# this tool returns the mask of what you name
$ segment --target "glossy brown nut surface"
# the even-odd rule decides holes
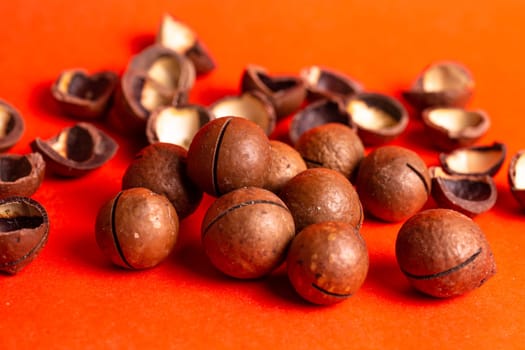
[[[325,168],[310,168],[300,173],[286,183],[279,195],[293,215],[297,233],[308,225],[325,221],[340,221],[349,223],[358,229],[360,229],[363,219],[363,212],[359,198],[354,188],[348,179],[337,171]]]
[[[468,217],[452,210],[446,209],[430,209],[417,214],[405,222],[399,231],[396,241],[396,256],[399,267],[408,279],[412,286],[423,293],[440,298],[452,297],[466,293],[479,287],[495,274],[496,267],[493,255],[485,236],[479,226]]]
[[[120,192],[116,196],[101,207],[97,215],[95,226],[96,241],[103,254],[115,264],[128,269],[143,269],[153,267],[164,261],[173,250],[178,236],[179,222],[176,211],[167,198],[144,188],[131,188]]]
[[[186,103],[188,99],[189,93],[195,82],[195,69],[192,63],[184,56],[168,48],[158,45],[152,45],[133,57],[127,67],[121,79],[120,86],[115,97],[115,107],[109,117],[111,125],[119,131],[126,133],[144,133],[147,120],[153,110],[161,106],[178,105]]]
[[[287,270],[289,278],[295,290],[305,299],[316,304],[326,305],[338,303],[348,298],[357,292],[364,282],[368,273],[369,259],[366,244],[355,226],[342,222],[328,222],[315,223],[306,227],[294,238],[287,257]]]
[[[26,155],[8,154],[0,155],[0,198],[13,197],[13,196],[28,197],[34,194],[40,186],[43,180],[45,173],[45,163],[42,157],[39,153],[31,153]]]
[[[110,100],[118,84],[118,77],[116,73],[108,71],[99,72],[89,75],[86,71],[79,69],[71,69],[62,72],[52,86],[51,91],[52,95],[59,105],[62,110],[68,115],[76,118],[85,119],[92,119],[101,117],[109,106]]]
[[[166,106],[160,107],[153,111],[148,119],[146,127],[146,136],[149,143],[162,142],[171,143],[182,147],[188,149],[194,136],[199,129],[214,118],[213,114],[205,107],[198,105],[186,105],[182,106]]]
[[[462,147],[467,147],[472,145],[484,135],[488,130],[490,126],[490,119],[486,113],[480,110],[470,111],[460,108],[443,108],[429,108],[424,110],[422,114],[422,120],[428,135],[434,145],[439,149],[448,151]]]
[[[364,158],[360,165],[356,181],[356,187],[365,210],[377,218],[385,221],[396,222],[401,221],[411,216],[421,209],[426,202],[430,194],[431,180],[426,164],[415,152],[399,146],[382,146],[375,149]]]
[[[271,164],[263,187],[275,193],[279,193],[283,186],[294,176],[307,169],[307,166],[300,154],[292,147],[285,143],[275,140],[270,140],[271,152]]]
[[[468,175],[486,175],[495,176],[500,169],[506,157],[506,144],[495,142],[490,145],[473,146],[461,148],[448,153],[440,153],[439,158],[441,165],[446,172],[451,174]]]
[[[276,268],[284,261],[287,249],[295,234],[293,218],[286,206],[276,195],[269,191],[253,187],[246,187],[231,192],[217,199],[207,211],[202,224],[202,242],[206,254],[215,267],[227,275],[238,278],[257,278],[268,274]]]
[[[360,83],[352,79],[344,73],[319,66],[314,65],[301,69],[300,76],[305,82],[308,94],[308,99],[312,101],[325,98],[334,100],[343,101],[362,91],[363,89]]]
[[[108,135],[91,124],[87,123],[78,123],[73,126],[65,128],[57,135],[47,140],[37,138],[30,143],[33,151],[40,153],[46,162],[46,168],[51,172],[64,177],[77,177],[85,174],[102,166],[114,156],[118,148],[118,144]]]
[[[5,101],[0,99],[0,152],[5,152],[11,148],[19,141],[23,134],[25,129],[25,124],[24,120],[17,109],[16,109]]]
[[[231,116],[244,118],[253,122],[261,127],[267,135],[271,134],[275,128],[276,122],[276,117],[275,110],[270,100],[261,92],[251,90],[253,91],[247,91],[238,96],[226,96],[214,102],[209,108],[211,112],[216,118],[229,117]]]
[[[269,75],[264,67],[253,65],[248,65],[244,70],[241,77],[241,92],[255,90],[259,91],[268,97],[272,104],[275,110],[277,118],[286,116],[297,110],[302,104],[306,96],[306,88],[303,80],[299,77],[279,75]]]
[[[264,185],[271,161],[271,153],[269,140],[263,130],[256,124],[248,120],[238,117],[224,117],[213,120],[200,129],[195,136],[188,151],[187,170],[189,177],[205,192],[214,196],[218,196],[239,188],[251,186],[260,187]]]
[[[388,142],[394,139],[402,133],[407,127],[409,118],[406,109],[395,99],[387,95],[376,93],[357,93],[345,103],[345,108],[350,115],[354,124],[357,128],[358,135],[365,145],[380,145]]]
[[[124,173],[122,181],[122,189],[137,187],[142,187],[147,188],[156,193],[166,196],[170,201],[176,210],[178,215],[179,219],[183,219],[195,211],[202,199],[203,193],[191,180],[188,176],[186,171],[187,151],[179,146],[167,143],[156,143],[145,147],[137,154]]]
[[[343,107],[341,103],[335,101],[323,99],[312,103],[296,113],[293,117],[290,126],[289,135],[292,145],[296,143],[303,133],[315,127],[329,123],[340,123],[348,126],[351,128],[355,128],[350,115]]]
[[[156,42],[161,45],[169,48],[187,57],[193,64],[197,75],[202,75],[211,72],[216,66],[215,62],[204,45],[203,45],[195,32],[186,24],[176,19],[172,16],[168,14],[164,14],[157,33]]]
[[[350,179],[355,170],[364,157],[364,147],[356,132],[347,126],[339,123],[328,123],[311,129],[302,134],[295,146],[297,150],[301,155],[309,168],[324,167],[338,171],[346,177]]]
[[[49,220],[48,215],[44,207],[39,203],[31,198],[21,197],[11,197],[0,200],[0,270],[9,274],[16,274],[36,258],[47,242],[49,233]]]
[[[432,196],[441,208],[446,208],[455,210],[471,217],[480,214],[489,210],[495,205],[497,198],[497,187],[492,177],[488,175],[479,175],[475,176],[467,175],[448,175],[441,167],[431,167],[429,170],[432,180]]]
[[[430,65],[424,68],[417,78],[410,89],[411,90],[403,91],[403,96],[408,103],[418,110],[422,110],[426,108],[439,106],[444,107],[463,107],[470,100],[475,84],[471,74],[468,69],[459,63],[450,61],[442,61]]]
[[[509,165],[507,177],[509,185],[511,192],[520,205],[525,209],[525,150],[520,150],[512,157]]]

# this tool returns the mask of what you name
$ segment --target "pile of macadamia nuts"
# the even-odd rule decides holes
[[[402,96],[415,112],[412,121],[423,123],[429,139],[440,152],[439,166],[429,167],[415,151],[388,144],[406,130],[410,117],[402,102],[384,94],[366,91],[360,83],[341,72],[316,65],[304,68],[296,75],[272,75],[262,66],[247,65],[241,76],[239,95],[225,96],[208,106],[190,103],[188,96],[198,77],[215,69],[215,62],[195,32],[184,23],[166,14],[161,22],[155,43],[132,57],[122,76],[107,71],[90,74],[80,69],[63,71],[50,90],[65,114],[82,121],[47,141],[36,139],[31,146],[44,159],[48,168],[60,176],[80,176],[103,165],[116,153],[117,143],[87,121],[106,117],[112,129],[127,135],[143,135],[148,142],[126,169],[122,179],[122,190],[100,208],[95,225],[96,240],[102,252],[115,264],[128,269],[153,268],[172,254],[179,234],[179,222],[197,210],[205,193],[216,198],[203,217],[201,233],[202,248],[210,262],[224,274],[241,280],[265,277],[285,262],[290,283],[302,298],[316,304],[338,304],[358,291],[366,279],[369,266],[368,248],[360,230],[365,219],[402,223],[395,245],[397,264],[412,286],[423,293],[441,298],[464,294],[482,285],[497,270],[486,236],[471,218],[490,209],[495,204],[497,192],[493,178],[506,158],[505,144],[475,145],[491,124],[485,111],[465,109],[475,86],[470,72],[458,62],[444,61],[427,66]],[[508,173],[510,189],[521,205],[525,206],[525,149],[513,157]],[[288,140],[270,139],[277,123],[290,118]],[[422,210],[431,196],[440,208]],[[2,220],[0,230],[11,230]],[[0,250],[12,243],[0,243]],[[20,136],[12,133],[10,141]]]

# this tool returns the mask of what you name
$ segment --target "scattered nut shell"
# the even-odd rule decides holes
[[[358,134],[364,144],[368,146],[379,145],[389,142],[401,134],[406,128],[408,124],[408,113],[401,103],[389,96],[377,93],[358,93],[345,103],[345,109],[350,115],[354,124],[356,125]]]
[[[31,153],[26,155],[8,154],[0,155],[0,198],[13,197],[15,196],[28,197],[34,194],[40,186],[43,180],[45,172],[45,163],[42,157],[39,153]]]
[[[216,66],[214,61],[203,44],[201,42],[194,31],[184,23],[176,19],[172,16],[168,14],[164,14],[157,35],[156,42],[177,52],[187,57],[193,63],[197,75],[202,75],[211,72]]]
[[[456,62],[446,61],[442,61],[427,66],[419,75],[410,90],[404,91],[402,94],[408,103],[418,110],[422,110],[429,107],[441,106],[446,107],[463,107],[470,100],[475,84],[470,71],[462,65]]]
[[[147,122],[146,129],[146,135],[150,144],[158,142],[164,142],[179,145],[187,150],[195,134],[201,127],[214,118],[210,111],[205,107],[198,105],[186,105],[182,106],[168,106],[160,107],[152,112]]]
[[[260,92],[256,91],[247,91],[238,96],[226,96],[214,102],[209,108],[212,114],[217,118],[234,116],[235,117],[241,117],[249,120],[260,126],[268,136],[272,133],[276,124],[276,115],[273,106],[268,98]]]
[[[301,69],[300,77],[305,81],[306,87],[308,94],[308,99],[312,101],[324,98],[339,100],[345,100],[351,97],[355,94],[363,90],[361,84],[347,76],[347,74],[315,65]]]
[[[521,150],[512,157],[509,165],[508,172],[508,180],[511,192],[520,205],[525,209],[525,150]]]
[[[449,153],[441,153],[439,157],[441,165],[446,172],[450,174],[473,175],[483,175],[487,174],[493,176],[500,170],[506,156],[506,147],[504,143],[495,142],[490,145],[474,146],[462,148],[456,150]]]
[[[268,74],[265,68],[254,65],[248,65],[243,72],[241,79],[241,88],[242,92],[254,90],[259,91],[268,97],[272,104],[275,110],[277,118],[286,116],[299,109],[306,96],[306,88],[304,82],[300,77],[288,76],[273,76]]]
[[[483,136],[488,130],[490,126],[490,117],[482,110],[470,111],[460,108],[439,108],[433,108],[425,109],[422,114],[422,120],[429,137],[435,146],[443,150],[447,151],[462,147],[467,147],[473,144]]]
[[[49,222],[48,215],[44,207],[39,203],[31,198],[23,197],[11,197],[0,200],[0,270],[10,274],[16,274],[36,258],[47,242],[49,231]]]
[[[54,83],[51,88],[52,95],[64,112],[73,117],[83,119],[92,119],[101,117],[107,109],[111,98],[118,82],[118,77],[116,73],[108,71],[100,72],[90,75],[84,70],[78,69],[71,69],[62,72]]]
[[[0,152],[4,152],[8,150],[12,147],[19,141],[23,134],[25,127],[25,123],[18,110],[6,102],[0,99]]]
[[[84,175],[90,171],[100,167],[114,156],[119,145],[108,135],[91,124],[87,123],[79,123],[73,126],[63,129],[59,134],[47,140],[37,138],[31,142],[32,151],[41,153],[46,163],[46,167],[51,172],[61,176],[70,177],[76,177]]]
[[[324,99],[310,104],[295,114],[291,121],[289,132],[289,136],[292,144],[295,144],[299,139],[303,133],[315,127],[329,123],[341,123],[346,125],[355,130],[355,127],[349,114],[343,107],[341,103],[332,100]]]
[[[489,210],[495,205],[497,197],[497,190],[496,185],[492,177],[488,175],[473,176],[467,175],[452,175],[448,174],[440,167],[431,167],[429,170],[432,180],[432,196],[441,208],[453,209],[471,217],[485,212]]]

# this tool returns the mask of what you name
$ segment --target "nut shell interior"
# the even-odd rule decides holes
[[[18,111],[12,106],[6,102],[0,99],[0,152],[4,152],[8,150],[12,147],[19,141],[22,136],[25,129],[25,124],[23,119]]]
[[[327,98],[339,100],[345,100],[362,91],[363,89],[360,83],[352,79],[344,73],[319,66],[315,65],[303,68],[300,72],[300,76],[305,82],[308,93],[308,99],[315,100],[323,98]]]
[[[506,156],[506,146],[502,143],[496,142],[490,145],[476,146],[461,148],[448,153],[441,153],[439,157],[441,165],[446,172],[452,174],[475,175],[483,175],[487,174],[493,176],[500,170]]]

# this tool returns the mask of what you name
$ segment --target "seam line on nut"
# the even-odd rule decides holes
[[[452,273],[461,269],[476,259],[482,252],[482,248],[479,248],[474,254],[464,261],[457,265],[447,270],[432,274],[428,275],[418,275],[412,274],[404,270],[403,272],[407,277],[418,280],[425,280],[442,277],[446,276]]]
[[[326,294],[330,296],[341,298],[347,298],[353,295],[351,294],[353,293],[347,293],[349,294],[343,293],[339,293],[331,292],[321,287],[314,283],[312,283],[312,287],[317,290],[324,294]]]
[[[409,163],[406,163],[406,166],[409,168],[419,177],[423,184],[425,188],[426,193],[429,195],[430,193],[430,189],[429,185],[422,174],[414,167]]]
[[[223,217],[229,213],[240,208],[247,206],[258,204],[268,204],[277,206],[282,208],[288,211],[288,208],[280,203],[269,200],[251,200],[249,201],[243,202],[231,207],[220,213],[203,229],[203,237],[207,232],[211,226],[212,226]]]
[[[227,126],[228,126],[232,119],[230,118],[225,122],[220,131],[218,136],[216,145],[214,149],[212,164],[212,180],[213,190],[216,195],[219,196],[221,195],[219,188],[219,186],[217,177],[218,159],[220,149]]]
[[[119,241],[118,236],[116,232],[116,228],[115,217],[116,207],[118,203],[119,199],[123,192],[121,191],[116,197],[113,203],[111,210],[111,230],[113,238],[114,243],[118,253],[124,264],[130,268],[134,268],[133,267],[127,260],[123,253],[122,248]]]

